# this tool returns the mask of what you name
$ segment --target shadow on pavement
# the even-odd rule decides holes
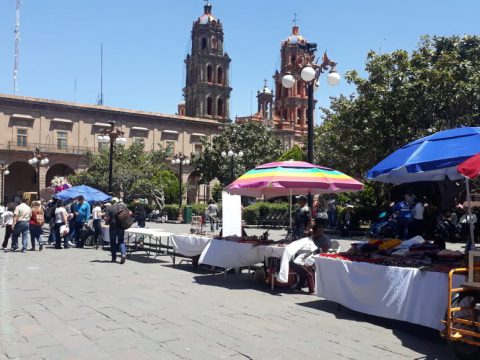
[[[297,303],[297,305],[314,309],[333,314],[338,319],[368,323],[388,329],[391,329],[393,334],[401,341],[403,346],[426,356],[415,358],[419,360],[450,359],[457,359],[450,351],[444,339],[440,336],[439,331],[426,327],[402,321],[384,318],[357,312],[342,306],[334,302],[319,299],[302,303]]]
[[[193,278],[197,284],[202,285],[221,287],[233,290],[255,290],[275,296],[281,296],[288,293],[293,294],[293,291],[287,288],[276,288],[273,290],[264,282],[255,281],[251,275],[245,273],[239,274],[229,274],[225,277],[224,273],[216,273],[216,275],[208,274],[210,275],[196,276]]]
[[[132,261],[141,263],[150,264],[165,264],[170,262],[168,261],[159,259],[159,257],[154,257],[153,255],[149,257],[147,254],[143,253],[139,253],[137,254],[133,253],[129,255],[128,255],[126,260],[128,261]]]

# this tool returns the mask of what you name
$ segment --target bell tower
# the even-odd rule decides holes
[[[183,90],[185,99],[185,113],[187,116],[216,119],[221,122],[228,122],[230,118],[229,115],[229,105],[230,93],[232,89],[229,85],[229,67],[231,59],[224,51],[224,41],[223,26],[219,19],[212,15],[212,5],[207,1],[204,7],[204,14],[194,21],[191,36],[192,47],[191,48],[191,54],[188,54],[185,60],[186,68],[186,84]]]
[[[281,69],[276,71],[273,77],[275,82],[275,100],[274,104],[275,112],[275,117],[279,119],[278,126],[280,129],[289,128],[294,129],[296,134],[300,136],[307,134],[307,116],[308,98],[304,81],[300,79],[296,79],[296,83],[292,88],[288,89],[282,86],[282,79],[285,74],[300,61],[299,46],[306,45],[306,40],[300,35],[298,26],[296,22],[292,28],[292,34],[282,41],[281,48]]]

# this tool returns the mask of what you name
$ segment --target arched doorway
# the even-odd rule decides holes
[[[50,187],[52,179],[56,176],[62,177],[66,177],[75,173],[75,171],[69,166],[65,164],[60,163],[54,165],[49,168],[46,174],[46,178],[45,187]]]
[[[196,203],[198,198],[200,175],[197,171],[193,171],[189,176],[187,182],[187,204],[189,204]]]
[[[24,192],[36,192],[36,172],[34,168],[25,162],[14,162],[8,166],[10,174],[5,176],[5,202],[14,201],[16,196],[21,197]]]

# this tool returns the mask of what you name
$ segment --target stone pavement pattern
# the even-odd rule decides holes
[[[233,275],[212,275],[204,271],[193,272],[188,264],[173,268],[170,257],[162,257],[149,261],[141,254],[135,254],[123,265],[109,263],[109,253],[100,250],[86,249],[57,250],[47,247],[43,252],[14,253],[0,252],[0,359],[257,359],[451,359],[448,349],[436,332],[408,324],[366,316],[346,309],[338,310],[337,305],[312,296],[282,291],[270,292],[267,286],[253,282],[247,274]]]

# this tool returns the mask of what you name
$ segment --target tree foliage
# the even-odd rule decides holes
[[[304,151],[297,145],[294,145],[293,147],[285,152],[279,157],[278,161],[286,161],[290,160],[301,161],[306,161],[306,155]]]
[[[158,206],[163,207],[165,202],[174,202],[178,196],[179,184],[177,177],[169,168],[165,161],[166,156],[164,150],[145,152],[143,143],[135,143],[127,148],[121,145],[114,145],[112,188],[113,194],[120,195],[127,199],[135,196],[152,198],[156,202]],[[88,153],[87,158],[89,166],[87,170],[69,178],[73,185],[84,184],[97,188],[105,192],[108,192],[109,160],[109,148],[101,150],[99,153]]]
[[[324,109],[324,123],[315,130],[315,156],[317,162],[359,177],[364,176],[366,171],[398,148],[411,141],[444,129],[479,124],[480,120],[480,36],[466,36],[460,37],[423,37],[415,50],[410,53],[400,50],[385,54],[378,54],[372,50],[368,55],[365,70],[368,77],[362,78],[357,71],[349,71],[345,77],[349,83],[356,86],[356,94],[349,97],[343,96],[333,98],[329,109]],[[380,191],[381,185],[376,183],[375,188]]]
[[[230,149],[236,153],[242,151],[244,155],[242,158],[236,157],[233,158],[233,172],[235,178],[258,165],[276,160],[282,153],[280,140],[274,137],[270,129],[262,124],[255,122],[250,122],[242,124],[234,124],[227,126],[223,132],[219,135],[214,137],[212,141],[204,144],[205,148],[202,154],[194,160],[194,164],[198,170],[202,175],[202,179],[209,182],[216,178],[223,184],[227,184],[232,181],[231,174],[231,158],[221,156],[222,151],[228,152]]]

